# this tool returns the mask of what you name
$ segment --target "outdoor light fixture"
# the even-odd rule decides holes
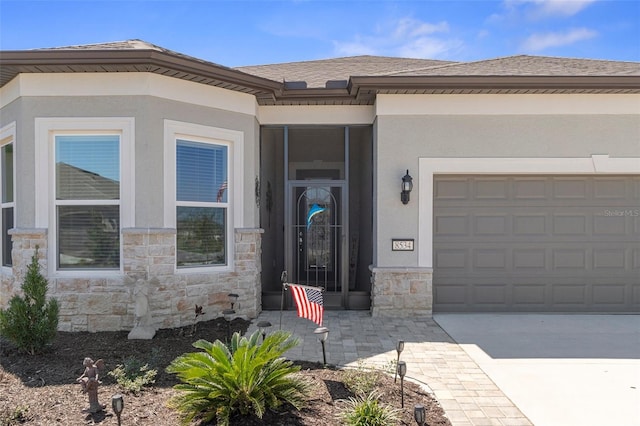
[[[325,327],[319,327],[314,330],[314,335],[315,333],[318,337],[318,341],[322,344],[323,361],[323,365],[327,365],[326,358],[325,343],[328,337],[329,329]]]
[[[222,311],[222,313],[226,322],[227,322],[227,341],[230,341],[231,337],[230,324],[232,318],[235,313],[236,312],[232,309],[227,309]]]
[[[400,359],[400,356],[402,352],[404,349],[404,342],[403,340],[399,340],[397,343],[396,349],[397,353],[397,366]],[[397,370],[396,368],[396,373],[394,377],[394,384],[397,380]]]
[[[121,414],[124,408],[124,404],[123,397],[121,394],[114,394],[112,397],[112,408],[117,417],[118,423],[119,426],[121,425]]]
[[[259,329],[262,336],[262,341],[264,342],[268,328],[272,326],[272,324],[268,321],[261,321],[259,322],[258,322],[257,326]]]
[[[399,361],[397,367],[397,372],[400,377],[401,381],[401,407],[404,408],[404,395],[403,380],[406,374],[407,369],[406,362],[404,361]]]
[[[402,186],[401,199],[402,203],[406,205],[409,202],[410,198],[410,192],[412,191],[413,187],[412,178],[409,174],[409,172],[407,168],[406,174],[402,179]]]
[[[424,406],[420,404],[418,404],[414,406],[414,418],[418,426],[423,426],[425,425],[426,417],[426,411]]]
[[[235,293],[230,293],[229,292],[228,297],[231,307],[232,311],[234,308],[234,306],[237,301],[239,297],[239,295]]]

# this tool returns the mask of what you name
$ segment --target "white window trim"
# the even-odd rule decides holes
[[[225,272],[234,270],[235,244],[234,232],[236,228],[242,228],[244,207],[243,202],[244,184],[243,180],[244,166],[244,132],[171,120],[164,120],[164,227],[176,229],[176,143],[177,139],[200,141],[228,146],[228,205],[226,239],[227,237],[227,264],[188,268],[178,268],[174,262],[174,269],[175,273]]]
[[[135,119],[131,117],[57,117],[55,118],[35,118],[35,129],[36,150],[35,159],[35,208],[36,213],[35,222],[36,227],[49,229],[48,271],[50,276],[85,276],[89,274],[93,276],[103,275],[110,276],[122,274],[124,263],[122,247],[123,239],[120,237],[120,249],[121,257],[119,270],[84,269],[80,270],[57,270],[57,238],[54,229],[56,225],[54,200],[55,188],[55,161],[54,136],[62,134],[83,134],[87,132],[94,134],[103,132],[107,134],[117,133],[121,136],[120,145],[120,229],[134,227],[135,215],[135,169]]]
[[[470,175],[491,174],[583,174],[596,175],[619,174],[640,174],[640,157],[612,158],[607,155],[592,155],[591,158],[419,158],[419,182],[420,194],[419,198],[418,249],[418,263],[420,267],[432,268],[433,246],[433,192],[434,174],[466,174]]]
[[[0,203],[3,207],[13,207],[14,223],[14,228],[16,225],[17,214],[16,205],[17,188],[16,179],[17,175],[16,170],[16,158],[17,154],[16,133],[16,122],[14,121],[0,128],[0,147],[10,144],[13,144],[14,153],[13,156],[13,193],[14,197],[12,202],[8,203]],[[12,267],[3,266],[1,260],[0,262],[0,268],[3,274],[12,274]],[[0,244],[0,260],[2,259],[2,252],[3,248]],[[2,177],[0,174],[0,189]],[[1,216],[0,221],[1,223]]]

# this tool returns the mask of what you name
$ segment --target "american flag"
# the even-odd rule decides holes
[[[224,193],[227,189],[228,185],[226,179],[220,186],[217,193],[217,202],[222,202]]]
[[[315,288],[291,284],[289,284],[289,288],[291,288],[293,297],[296,304],[299,317],[308,319],[322,326],[323,318],[323,296],[321,290]]]

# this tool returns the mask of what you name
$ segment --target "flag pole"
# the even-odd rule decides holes
[[[287,275],[287,271],[283,271],[281,274],[282,289],[281,290],[281,301],[280,318],[280,322],[279,329],[282,330],[282,318],[284,306],[284,293],[287,287],[287,282],[288,278]]]

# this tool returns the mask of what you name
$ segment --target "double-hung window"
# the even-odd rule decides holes
[[[176,270],[187,273],[232,270],[234,266],[234,229],[243,227],[243,155],[244,133],[240,131],[165,119],[164,181],[165,195],[164,214],[165,226],[176,230]]]
[[[2,266],[7,267],[12,267],[12,241],[8,231],[14,227],[14,211],[15,207],[14,194],[14,132],[15,126],[12,125],[2,129],[0,136],[0,203],[2,230],[0,251]]]
[[[120,193],[121,189],[120,168],[120,154],[121,136],[117,134],[56,134],[54,138],[55,150],[55,216],[58,246],[56,263],[59,270],[86,269],[120,269]]]
[[[213,265],[228,265],[228,243],[227,238],[229,201],[228,190],[228,174],[229,154],[227,145],[209,142],[184,139],[178,138],[176,142],[176,201],[177,267],[197,267]]]

